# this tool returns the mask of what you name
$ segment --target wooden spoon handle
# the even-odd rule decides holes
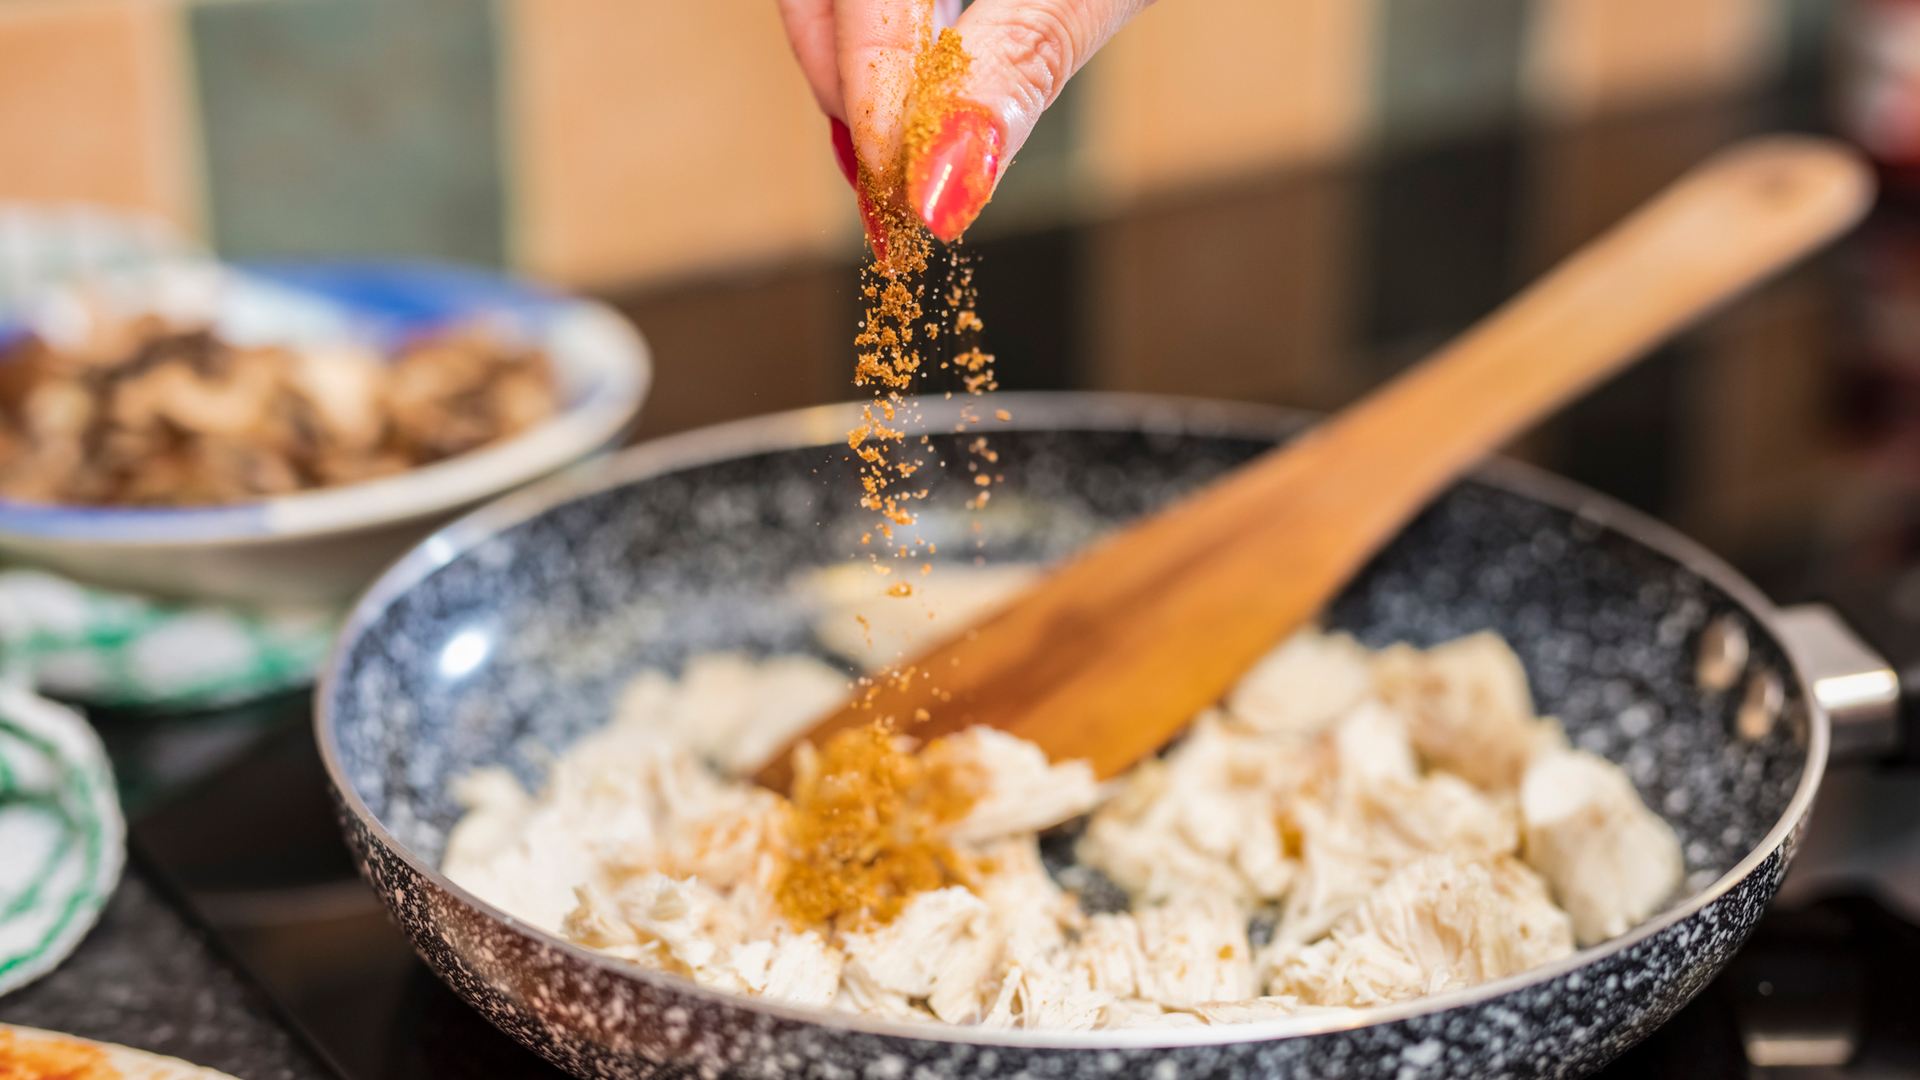
[[[1707,161],[1449,345],[1353,407],[1183,501],[1102,541],[982,624],[941,645],[814,728],[812,740],[883,717],[921,738],[988,723],[1036,742],[1055,760],[1088,758],[1102,777],[1113,775],[1162,746],[1281,638],[1311,620],[1357,570],[1431,498],[1487,453],[1707,311],[1829,240],[1858,220],[1871,201],[1873,182],[1856,155],[1833,141],[1771,136],[1742,144]],[[783,789],[789,778],[783,753],[761,775],[762,782]]]
[[[1413,482],[1402,490],[1423,502],[1443,482],[1607,376],[1621,369],[1692,321],[1855,225],[1871,203],[1874,183],[1858,156],[1840,144],[1817,138],[1777,136],[1749,140],[1709,159],[1450,344],[1327,426],[1327,435],[1362,441],[1354,452],[1394,458],[1397,447],[1415,443],[1431,464],[1433,489]]]

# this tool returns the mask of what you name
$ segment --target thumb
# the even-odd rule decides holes
[[[921,77],[902,142],[906,155],[908,200],[929,229],[943,240],[957,239],[983,209],[1007,163],[1025,142],[1044,110],[1055,101],[1069,78],[1130,19],[1152,0],[976,0],[936,44],[931,71]]]

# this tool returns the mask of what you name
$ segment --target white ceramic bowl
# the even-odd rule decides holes
[[[628,322],[603,305],[555,295],[482,271],[437,265],[378,263],[288,263],[219,271],[220,330],[236,337],[297,343],[349,338],[383,346],[433,325],[478,319],[544,347],[552,361],[562,400],[559,414],[508,440],[387,478],[240,504],[179,508],[82,507],[32,504],[0,499],[0,554],[94,583],[166,596],[271,606],[345,603],[404,551],[456,513],[615,444],[632,424],[650,381],[652,364],[644,341]]]

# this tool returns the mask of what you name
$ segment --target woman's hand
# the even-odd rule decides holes
[[[831,119],[840,166],[859,191],[861,171],[870,179],[860,193],[870,236],[883,246],[869,198],[902,199],[943,241],[957,238],[980,212],[1005,168],[1069,78],[1123,25],[1152,0],[977,0],[962,13],[958,0],[779,0],[789,39],[820,106]],[[908,116],[906,111],[927,112],[934,103],[916,99],[914,63],[923,46],[947,25],[954,27],[971,62],[944,90],[937,115]]]

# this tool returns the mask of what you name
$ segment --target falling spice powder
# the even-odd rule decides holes
[[[915,755],[887,719],[836,734],[817,754],[810,745],[798,750],[776,898],[795,925],[852,928],[888,923],[917,893],[972,882],[989,868],[971,864],[938,838],[942,828],[966,816],[984,779],[953,760],[938,740]],[[868,552],[879,575],[891,573],[880,557],[937,553],[924,536],[896,545],[896,530],[915,523],[909,505],[930,491],[911,482],[922,464],[905,453],[908,413],[936,373],[949,372],[957,389],[972,396],[997,389],[990,356],[977,346],[982,329],[972,265],[957,243],[942,248],[905,202],[903,169],[897,161],[877,171],[861,164],[858,188],[873,258],[861,271],[863,310],[856,337],[855,385],[874,392],[847,441],[859,464],[862,506],[880,517],[860,542],[883,549]],[[955,90],[971,62],[952,28],[932,34],[930,5],[925,5],[900,159],[914,161],[952,109],[976,107],[955,100]],[[989,481],[979,464],[998,460],[982,437],[962,448],[979,489],[966,505],[985,506]],[[907,665],[882,671],[860,681],[869,700],[881,685],[926,676]],[[916,594],[912,584],[895,580],[884,593],[903,600]],[[962,409],[962,429],[979,419],[970,409]]]
[[[978,315],[972,268],[957,245],[944,250],[945,282],[928,297],[929,280],[936,256],[933,238],[902,198],[904,171],[897,162],[877,171],[861,165],[858,184],[874,257],[862,270],[863,314],[856,337],[855,386],[873,389],[875,399],[863,407],[860,423],[849,433],[848,444],[861,461],[862,504],[881,516],[875,531],[891,542],[896,528],[914,523],[908,504],[928,493],[907,484],[920,465],[904,458],[905,416],[916,379],[938,370],[956,371],[966,394],[981,394],[996,388],[991,357],[976,344],[984,324]],[[913,86],[905,98],[907,115],[901,157],[910,162],[921,154],[943,118],[955,108],[972,108],[954,94],[971,61],[957,32],[949,28],[932,33],[929,9],[923,12],[920,47],[913,66]]]

